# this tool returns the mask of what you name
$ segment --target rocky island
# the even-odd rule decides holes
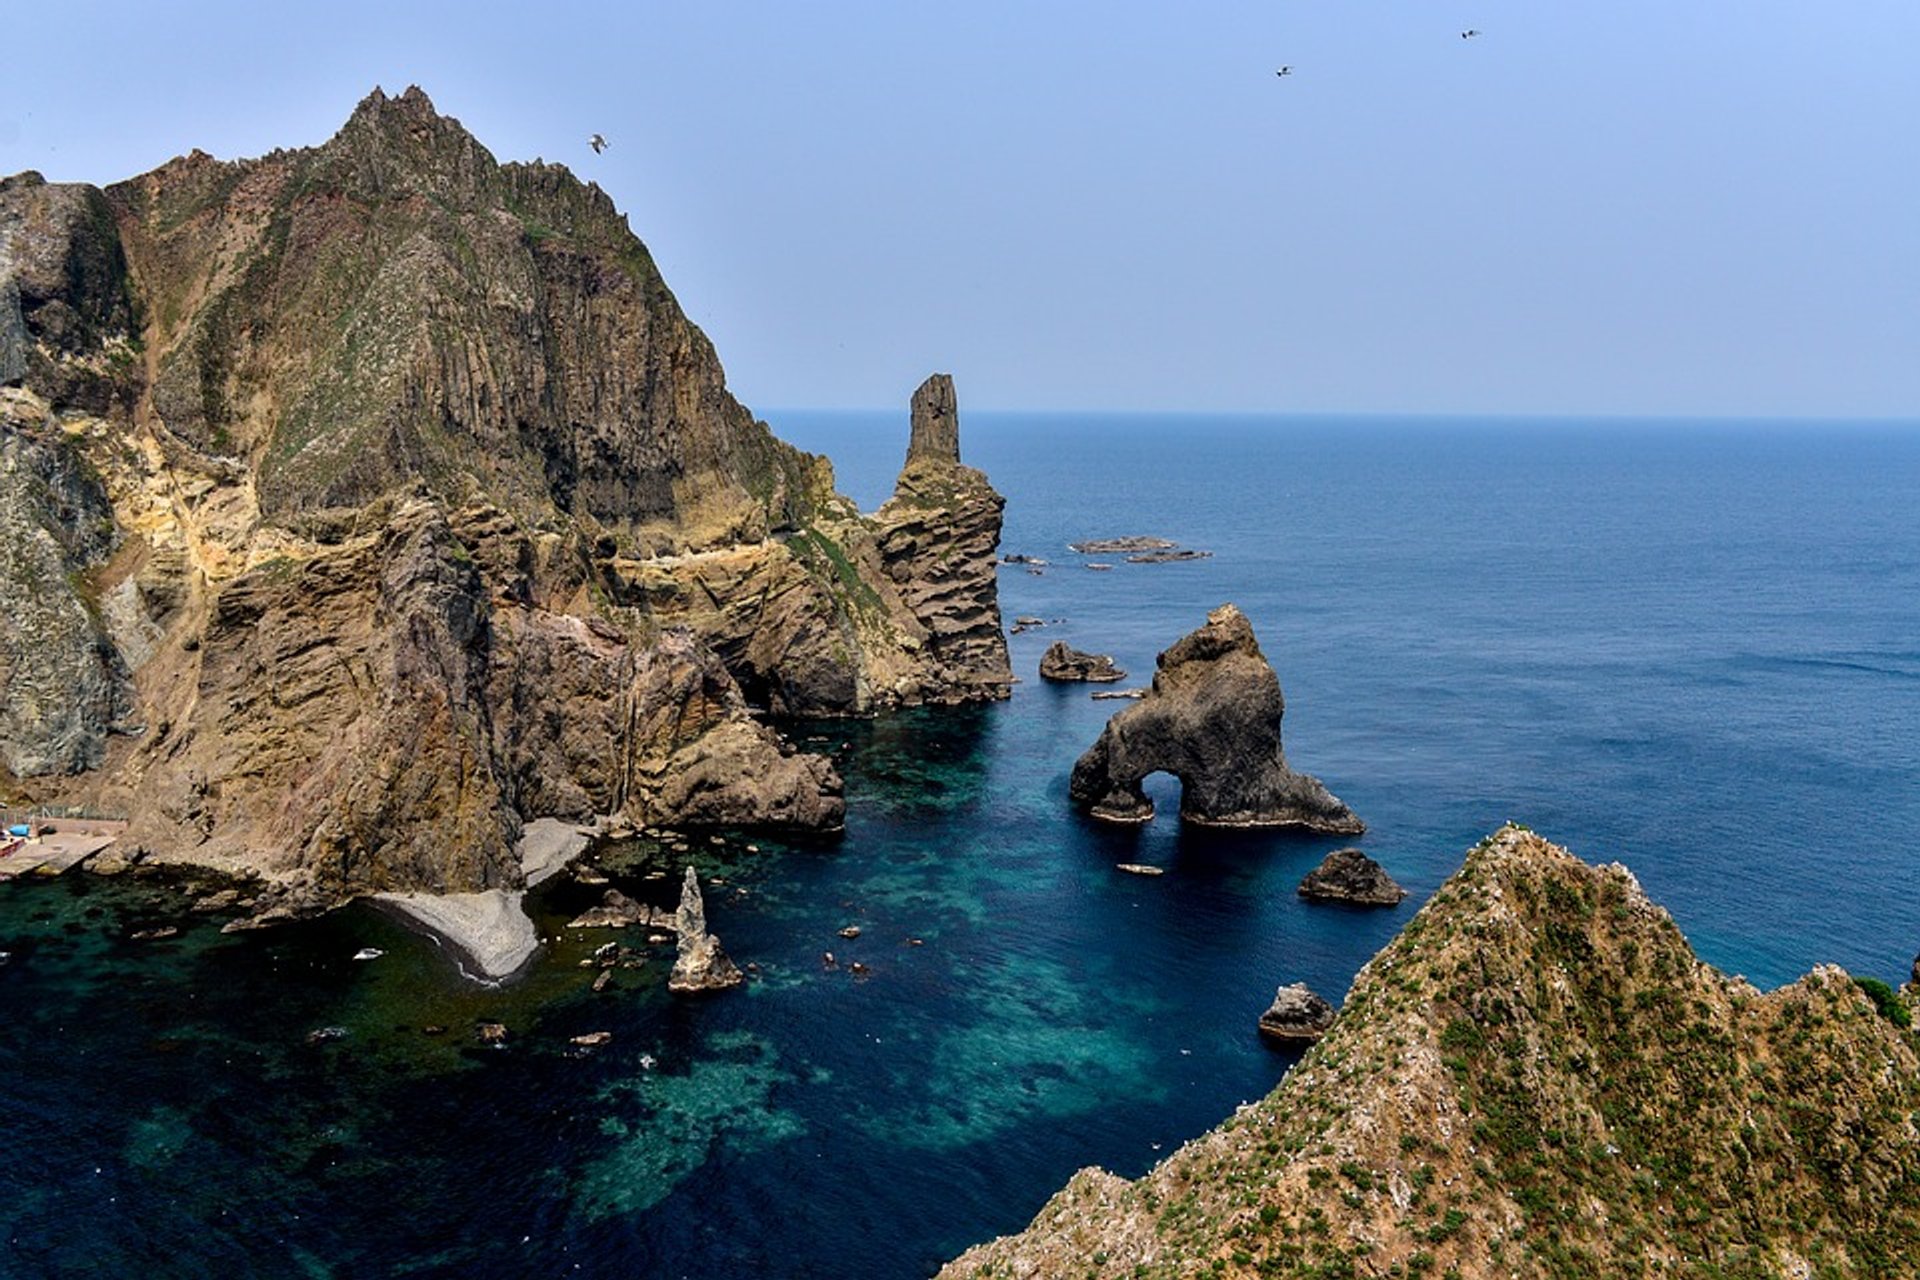
[[[832,764],[785,744],[757,713],[832,715],[1005,697],[1011,680],[993,583],[1002,502],[978,472],[961,465],[952,385],[936,376],[914,398],[910,451],[894,499],[870,518],[834,490],[830,463],[782,443],[729,394],[718,361],[606,194],[554,164],[502,164],[415,88],[393,98],[376,90],[326,144],[228,163],[196,152],[106,189],[19,175],[0,181],[0,563],[12,621],[0,634],[0,784],[17,797],[125,816],[115,861],[192,864],[256,881],[254,920],[313,913],[365,895],[517,894],[526,884],[520,836],[534,819],[835,829],[845,810]]]
[[[1043,653],[1039,666],[1039,674],[1042,679],[1058,682],[1112,683],[1124,679],[1127,673],[1115,666],[1110,656],[1083,652],[1072,648],[1063,641],[1056,641]]]
[[[1390,945],[1362,968],[1331,1028],[1274,1090],[1131,1183],[1097,1168],[1080,1171],[1023,1232],[974,1249],[940,1273],[944,1280],[978,1277],[1393,1276],[1899,1276],[1920,1250],[1920,1061],[1909,1005],[1831,966],[1768,994],[1706,966],[1623,866],[1589,866],[1524,829],[1508,826],[1482,843]]]
[[[1068,784],[1071,798],[1099,820],[1124,823],[1150,821],[1154,810],[1140,783],[1150,774],[1163,771],[1180,779],[1182,819],[1219,826],[1299,826],[1330,833],[1353,834],[1365,830],[1362,821],[1313,777],[1291,771],[1282,750],[1280,725],[1285,705],[1278,678],[1260,650],[1249,621],[1230,603],[1209,613],[1206,624],[1158,656],[1150,692],[1136,704],[1116,714],[1096,742],[1075,764]]]
[[[1304,898],[1366,906],[1395,906],[1408,895],[1379,863],[1357,848],[1334,850],[1303,879],[1297,891]]]

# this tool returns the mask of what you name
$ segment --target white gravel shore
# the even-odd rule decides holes
[[[519,973],[538,950],[539,939],[533,923],[524,910],[524,891],[495,890],[473,893],[440,895],[387,893],[374,895],[374,901],[391,908],[453,949],[462,972],[478,981],[495,985]],[[528,888],[537,885],[565,868],[590,845],[592,829],[548,817],[527,823],[518,847]]]

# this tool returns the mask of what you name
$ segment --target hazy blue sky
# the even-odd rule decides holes
[[[609,190],[719,349],[734,388],[751,406],[899,406],[926,371],[952,370],[965,407],[1920,416],[1920,4],[1913,0],[1272,0],[1264,4],[992,3],[362,4],[82,4],[12,5],[0,99],[0,169],[108,183],[198,146],[224,159],[325,140],[371,87],[418,84],[501,158],[559,160]],[[596,130],[613,142],[598,158],[584,144]]]

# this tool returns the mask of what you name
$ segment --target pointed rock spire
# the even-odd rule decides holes
[[[928,377],[913,395],[911,406],[911,433],[907,461],[926,460],[956,464],[960,462],[959,427],[956,397],[951,374],[937,373]]]
[[[686,871],[681,899],[676,917],[677,957],[669,978],[668,989],[677,994],[689,994],[726,989],[740,984],[744,977],[722,950],[718,939],[707,931],[703,899],[695,869],[690,865]]]

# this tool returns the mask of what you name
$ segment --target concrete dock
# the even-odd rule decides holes
[[[19,845],[10,853],[0,857],[0,882],[29,874],[48,876],[64,873],[115,842],[125,830],[125,822],[88,819],[48,819],[46,825],[50,830]],[[0,839],[0,845],[13,842]]]

